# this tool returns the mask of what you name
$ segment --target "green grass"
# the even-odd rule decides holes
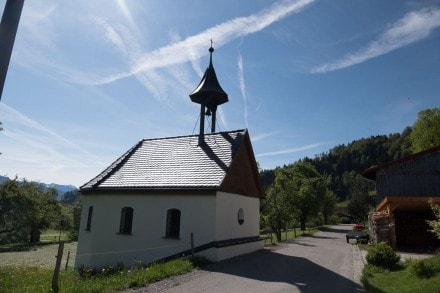
[[[305,236],[309,236],[319,231],[319,229],[317,228],[308,228],[304,231],[304,235],[301,230],[297,228],[296,231],[296,236],[294,230],[288,229],[287,234],[284,230],[281,234],[281,242],[291,241],[294,240],[299,237]],[[267,239],[268,234],[264,233],[260,234],[260,237],[265,239],[265,241],[264,245],[267,246],[279,244],[276,238],[276,233],[272,233],[272,238],[273,236],[272,244],[270,239]]]
[[[338,202],[337,201],[336,206],[341,207],[348,207],[349,201],[350,200],[345,200],[347,201]]]
[[[56,242],[60,240],[65,241],[69,240],[68,237],[67,231],[61,231],[61,235],[59,230],[49,229],[44,231],[43,231],[40,236],[40,241],[43,242]]]
[[[192,270],[193,266],[189,260],[178,259],[166,263],[156,264],[152,264],[145,268],[109,270],[104,270],[96,274],[92,274],[92,270],[84,271],[81,278],[79,271],[70,269],[61,271],[59,282],[60,292],[75,292],[79,293],[84,292],[111,292],[124,289],[141,287],[153,282],[175,275],[183,274]],[[53,271],[52,269],[22,267],[17,268],[5,267],[0,267],[0,276],[1,292],[49,292],[51,288],[51,283]]]
[[[392,271],[377,268],[371,265],[366,265],[363,270],[362,281],[367,292],[373,293],[412,292],[424,293],[425,292],[440,293],[440,255],[437,255],[422,261],[407,261],[401,265],[399,269]],[[423,266],[430,271],[429,277],[423,274],[418,274],[416,268],[420,267],[420,262],[423,262]]]

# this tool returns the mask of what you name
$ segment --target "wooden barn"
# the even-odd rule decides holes
[[[393,247],[404,248],[431,249],[440,246],[440,242],[433,233],[428,231],[429,227],[427,221],[435,218],[428,202],[440,203],[440,146],[377,166],[372,167],[361,172],[364,177],[376,181],[376,193],[377,201],[376,212],[370,214],[369,219],[373,240],[389,242]]]

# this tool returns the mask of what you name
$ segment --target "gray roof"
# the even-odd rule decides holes
[[[237,130],[235,131],[205,134],[205,142],[202,146],[198,146],[198,135],[183,136],[142,140],[123,155],[96,177],[81,187],[82,191],[123,189],[160,190],[170,190],[174,189],[183,190],[201,189],[214,190],[219,188],[248,130]]]

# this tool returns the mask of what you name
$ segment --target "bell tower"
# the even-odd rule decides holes
[[[228,102],[228,96],[226,92],[222,89],[218,81],[212,62],[212,54],[214,50],[212,46],[212,40],[210,49],[209,47],[210,56],[210,60],[209,65],[204,74],[199,84],[195,90],[189,95],[192,102],[196,103],[201,105],[200,116],[200,124],[199,145],[202,145],[204,142],[204,128],[205,116],[212,116],[211,129],[211,133],[215,133],[216,121],[216,116],[217,106],[222,104]]]

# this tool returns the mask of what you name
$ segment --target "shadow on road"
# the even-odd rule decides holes
[[[298,245],[310,247],[315,247],[317,246],[312,244],[299,240],[295,240],[291,242],[288,243],[294,245]]]
[[[317,292],[352,292],[361,291],[362,289],[359,285],[352,281],[312,262],[305,258],[284,255],[275,251],[262,250],[257,252],[230,259],[204,268],[205,270],[238,276],[266,282],[271,282],[288,283],[297,287],[300,292],[308,293]]]
[[[305,236],[308,237],[322,239],[340,239],[337,237],[321,236],[315,235],[311,235],[309,236]]]

